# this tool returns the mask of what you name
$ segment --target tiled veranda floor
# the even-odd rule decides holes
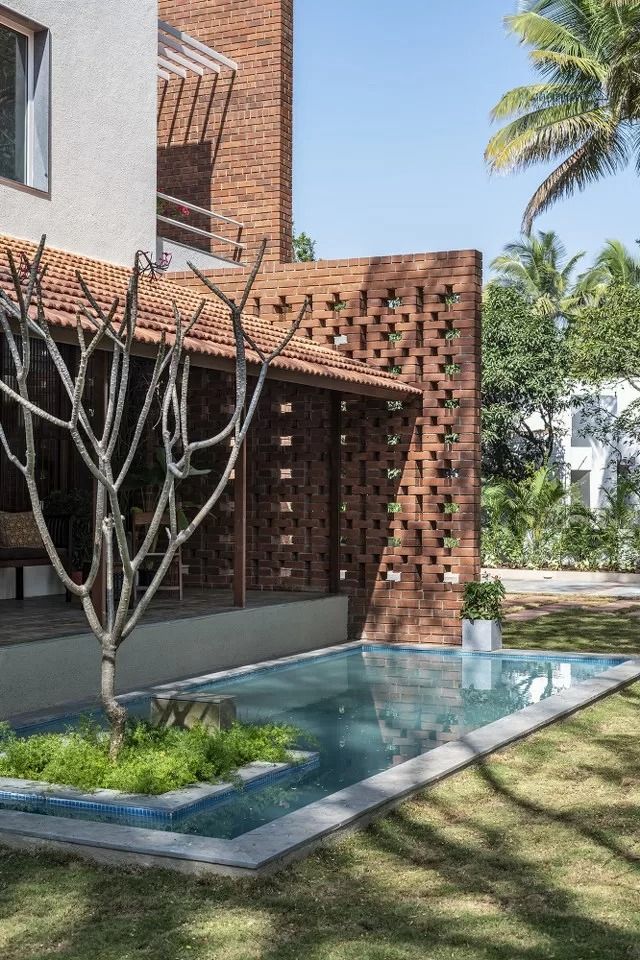
[[[0,646],[63,637],[89,631],[83,611],[79,606],[65,602],[64,596],[30,598],[23,601],[9,600],[0,600]],[[160,595],[155,598],[145,616],[143,622],[148,623],[192,618],[214,613],[233,611],[230,592],[226,591],[192,589],[186,589],[183,601],[177,601],[175,595]],[[254,608],[318,598],[319,594],[300,592],[249,591],[247,597],[247,608]]]

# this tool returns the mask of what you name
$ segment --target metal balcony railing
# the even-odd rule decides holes
[[[240,240],[244,224],[232,218],[221,215],[213,211],[163,193],[158,193],[157,197],[161,207],[157,214],[158,223],[166,224],[172,227],[228,246],[234,249],[232,259],[237,262],[245,245]],[[184,209],[207,218],[211,221],[219,221],[236,227],[238,239],[234,239],[196,226],[182,219],[166,215],[165,206],[175,207],[177,211]]]

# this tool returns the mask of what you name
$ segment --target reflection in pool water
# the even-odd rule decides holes
[[[239,719],[247,721],[271,721],[291,723],[308,732],[320,753],[320,766],[292,782],[245,793],[241,798],[176,823],[174,831],[230,839],[399,763],[412,758],[601,673],[621,660],[504,655],[466,655],[459,652],[413,651],[365,646],[336,654],[251,673],[240,678],[198,687],[199,692],[209,689],[235,697]],[[147,716],[148,701],[140,701],[134,712]],[[99,817],[83,814],[87,818],[124,822],[119,816]],[[71,816],[70,811],[45,811],[54,815]],[[20,808],[43,812],[35,805],[24,805]]]

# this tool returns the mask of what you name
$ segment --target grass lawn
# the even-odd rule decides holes
[[[507,646],[525,649],[570,650],[583,653],[592,652],[604,654],[626,654],[630,656],[640,655],[640,609],[631,607],[628,611],[607,611],[607,603],[598,606],[579,608],[550,614],[528,622],[507,622],[504,626],[504,642]]]
[[[500,960],[640,960],[640,688],[639,684],[511,748],[416,799],[363,833],[343,839],[283,873],[265,881],[191,880],[169,873],[116,871],[96,868],[71,860],[4,852],[0,859],[0,957],[4,960],[134,960],[210,960]],[[592,613],[550,615],[539,621],[510,625],[506,634],[520,645],[614,651],[624,617]],[[639,649],[631,624],[624,627],[623,650]]]

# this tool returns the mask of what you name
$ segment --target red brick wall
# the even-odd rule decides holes
[[[209,76],[202,79],[159,81],[159,104],[158,189],[246,223],[242,241],[247,243],[246,256],[249,260],[261,238],[269,237],[269,259],[289,261],[291,254],[292,208],[292,114],[293,0],[159,0],[159,17],[195,37],[238,63],[239,69],[235,79],[224,66],[216,82]],[[212,230],[235,239],[234,229],[220,223]],[[194,215],[190,220],[196,226],[208,226]],[[214,245],[218,253],[232,249]],[[186,242],[187,234],[178,238]]]
[[[330,392],[268,380],[248,436],[247,461],[247,585],[250,590],[273,590],[329,592],[329,442]],[[188,586],[231,590],[233,573],[233,482],[229,483],[218,504],[185,546],[182,557],[189,568]],[[198,440],[222,428],[232,411],[233,381],[232,375],[193,367],[190,379],[190,434]],[[195,467],[212,470],[210,476],[189,480],[180,486],[179,495],[188,516],[192,504],[200,504],[227,462],[228,446],[222,445],[200,455]]]
[[[250,309],[280,324],[293,314],[307,296],[313,302],[302,332],[320,343],[333,345],[348,355],[397,372],[398,376],[423,385],[423,401],[389,405],[386,401],[344,395],[341,432],[343,436],[341,560],[342,587],[351,597],[352,635],[375,639],[460,643],[459,609],[463,582],[479,577],[480,407],[480,332],[481,256],[473,251],[303,264],[266,264],[256,283]],[[237,271],[223,271],[215,277],[231,296],[239,291],[244,276]],[[315,449],[321,456],[320,430],[317,447],[311,443],[303,454],[312,463]],[[176,277],[191,285],[192,277]]]

